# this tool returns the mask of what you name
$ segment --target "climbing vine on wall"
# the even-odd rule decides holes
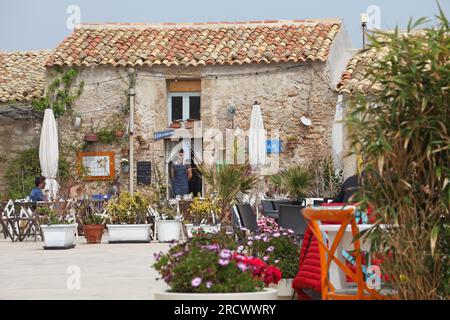
[[[32,101],[32,108],[37,111],[43,111],[47,108],[51,107],[56,117],[62,116],[66,111],[71,110],[71,105],[82,93],[84,86],[84,81],[81,81],[76,90],[72,89],[73,84],[78,74],[78,70],[71,68],[65,71],[60,67],[54,69],[58,75],[50,84],[47,89],[46,95],[42,98]]]

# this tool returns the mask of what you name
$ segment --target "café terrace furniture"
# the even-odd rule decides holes
[[[368,287],[364,279],[362,259],[362,250],[368,246],[368,242],[362,245],[358,236],[359,231],[369,227],[362,225],[357,225],[355,217],[355,206],[347,206],[345,207],[308,207],[303,210],[303,214],[313,233],[318,240],[320,257],[322,298],[324,300],[362,300],[385,299],[389,296],[389,292],[385,291],[383,293]],[[343,249],[349,249],[351,246],[356,254],[354,261],[354,271],[347,266],[341,254]],[[347,275],[356,285],[356,287],[345,286],[344,283]],[[337,224],[319,224],[325,222],[332,222]],[[324,237],[324,232],[327,232],[328,242]]]
[[[254,233],[258,233],[257,217],[255,213],[254,213],[250,204],[238,204],[237,207],[240,219],[243,227],[247,229],[251,232]]]
[[[293,230],[295,235],[300,236],[304,235],[307,227],[307,223],[301,211],[306,207],[295,205],[282,205],[279,210],[279,214],[278,223],[282,228],[289,229]]]
[[[4,230],[4,238],[10,238],[12,242],[21,242],[29,237],[33,237],[35,242],[38,238],[43,239],[42,233],[39,222],[39,216],[36,211],[36,203],[26,202],[16,202],[9,200],[4,206],[1,215],[1,223]]]
[[[275,208],[272,200],[267,200],[267,199],[265,200],[261,200],[262,206],[262,213],[264,216],[276,219],[278,219],[278,212]]]

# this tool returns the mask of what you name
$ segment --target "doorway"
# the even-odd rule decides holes
[[[171,185],[172,178],[171,176],[173,160],[181,149],[185,150],[184,151],[186,161],[191,165],[192,171],[192,177],[189,182],[189,193],[191,193],[195,196],[199,195],[203,197],[203,179],[198,169],[198,165],[202,163],[202,139],[185,139],[178,141],[174,141],[168,140],[165,142],[166,166],[166,175],[167,175],[169,184]],[[172,188],[170,186],[168,194],[169,198],[173,198]]]

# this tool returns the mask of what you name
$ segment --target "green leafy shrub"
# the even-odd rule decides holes
[[[219,293],[250,292],[261,291],[266,286],[272,283],[277,283],[281,278],[281,273],[278,268],[269,265],[256,258],[251,258],[231,250],[227,249],[216,243],[203,245],[199,242],[189,242],[174,246],[165,254],[161,253],[155,255],[156,261],[153,266],[160,274],[165,282],[171,287],[171,291],[175,292],[194,293]]]
[[[35,187],[34,182],[36,177],[41,175],[41,172],[39,158],[39,150],[36,148],[31,148],[22,151],[8,163],[4,177],[7,186],[7,190],[4,196],[5,198],[14,199],[22,199],[29,195],[32,189]],[[70,165],[64,156],[59,155],[58,180],[64,181],[70,174]]]
[[[117,139],[115,135],[115,131],[111,130],[107,128],[101,128],[97,133],[98,138],[100,142],[107,144],[111,144]]]
[[[423,17],[414,23],[410,22],[406,33],[400,33],[397,28],[394,32],[376,32],[370,39],[372,43],[369,49],[382,53],[376,62],[367,66],[367,73],[373,94],[369,96],[355,96],[349,101],[350,113],[346,121],[353,147],[361,161],[365,174],[359,196],[364,206],[374,208],[379,221],[376,227],[369,231],[367,235],[372,241],[372,250],[383,255],[382,271],[389,276],[401,299],[427,300],[449,298],[450,242],[447,229],[450,224],[450,119],[449,96],[450,71],[449,62],[450,40],[449,22],[441,10],[435,26],[416,31],[412,30],[426,21]],[[381,228],[380,223],[392,226],[392,228]]]
[[[69,224],[71,223],[67,217],[61,214],[60,214],[55,210],[49,207],[45,206],[41,207],[36,208],[38,214],[42,216],[40,220],[42,224],[52,225],[59,224]]]
[[[128,192],[123,192],[118,196],[116,196],[109,200],[106,206],[106,209],[112,224],[145,224],[146,222],[147,210],[149,203],[147,199],[140,193],[138,192],[132,195]]]
[[[198,169],[206,183],[207,183],[220,201],[221,211],[221,219],[224,224],[231,223],[231,214],[228,208],[229,205],[234,202],[236,197],[239,193],[246,194],[250,192],[254,186],[257,180],[257,177],[251,173],[249,166],[245,165],[222,165],[218,166],[199,166]]]
[[[212,214],[216,214],[220,212],[220,208],[215,200],[207,196],[206,198],[195,197],[190,204],[188,209],[188,213],[184,216],[187,221],[188,219],[191,223],[198,224],[202,223],[202,221],[207,221],[204,223],[212,223]]]
[[[286,191],[291,198],[296,200],[307,197],[311,193],[312,181],[313,177],[309,169],[304,166],[299,165],[288,168],[287,170],[281,172],[278,177],[272,179],[273,183],[278,181],[280,189]]]
[[[279,231],[248,237],[245,246],[248,254],[262,259],[266,263],[275,265],[281,270],[283,278],[287,279],[295,277],[298,271],[301,246],[301,240],[293,234],[292,230],[285,230],[281,228]]]

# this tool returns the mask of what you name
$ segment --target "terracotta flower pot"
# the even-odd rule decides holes
[[[181,128],[181,123],[177,122],[172,123],[170,124],[170,128],[176,128],[174,129]]]
[[[101,242],[102,237],[104,229],[104,225],[102,224],[98,224],[100,225],[84,225],[83,228],[84,234],[88,244],[100,244]]]
[[[194,126],[194,121],[188,121],[186,122],[185,123],[185,128],[188,129],[192,129]]]
[[[87,133],[84,137],[84,140],[88,142],[96,142],[98,141],[98,137],[95,133],[89,132],[91,133]]]
[[[115,136],[118,138],[122,138],[124,135],[124,131],[122,130],[118,130],[115,132]]]

